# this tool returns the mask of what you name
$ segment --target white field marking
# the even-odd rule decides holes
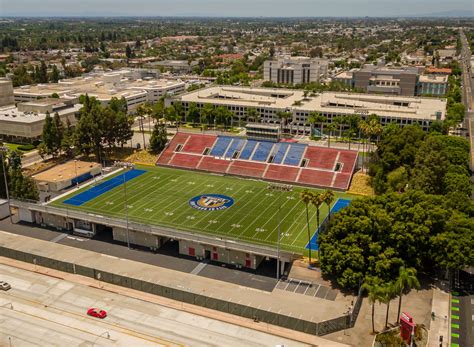
[[[208,223],[211,224],[215,224],[219,222],[216,220],[209,220]]]
[[[195,185],[195,182],[194,181],[190,181],[186,183],[189,185]]]
[[[262,189],[262,191],[258,193],[254,197],[254,199],[249,199],[243,204],[242,204],[240,208],[242,209],[248,205],[249,204],[263,192],[266,190]],[[237,224],[241,225],[245,219],[246,218],[242,218],[235,224]],[[223,225],[219,227],[216,231],[220,229],[220,227],[226,226],[225,225],[224,223]],[[243,189],[246,185],[244,185],[239,189]],[[247,194],[243,195],[241,199],[245,197],[246,195]],[[239,238],[240,236],[239,234],[238,236],[234,236],[234,237]],[[229,233],[225,233],[226,235]]]
[[[108,196],[108,198],[115,199],[120,200],[118,199],[123,199],[123,194],[124,194],[122,189],[121,189],[112,193],[112,195]],[[133,190],[142,182],[139,180],[135,182],[133,182],[128,184],[127,187],[130,191],[131,192],[135,191]],[[122,204],[118,204],[116,208],[115,207],[109,210],[111,214],[112,213],[117,213],[120,209]],[[96,208],[96,204],[100,202],[101,201],[97,201],[96,203],[91,204],[91,208]],[[153,188],[157,186],[160,183],[156,184],[155,182],[152,187],[151,191],[153,191]],[[143,175],[147,175],[146,173]],[[133,196],[132,199],[133,201]],[[131,199],[126,199],[129,200]]]
[[[113,191],[113,190],[106,193],[105,194],[107,194],[106,200],[119,200],[119,198],[123,196],[124,192],[122,187],[121,189]],[[95,209],[96,205],[100,205],[96,207],[100,208],[103,203],[103,198],[106,196],[104,195],[101,200],[101,195],[91,201],[94,201],[88,206]],[[140,184],[140,180],[133,182],[133,180],[132,180],[127,187],[134,187],[139,184]],[[109,210],[114,212],[114,209]],[[102,181],[105,182],[107,181]]]
[[[174,213],[172,212],[165,212],[164,214],[167,216],[173,216]]]
[[[212,184],[207,184],[206,187],[207,187],[211,188],[215,186]]]
[[[271,197],[275,195],[271,193],[266,193],[265,195]]]
[[[149,208],[145,208],[144,211],[149,212],[153,212],[153,209]]]
[[[241,190],[246,188],[248,186],[246,185],[241,185],[241,187],[235,191],[234,195],[237,197]],[[253,199],[247,199],[247,201],[240,206],[240,209],[244,209],[245,207],[246,206],[251,203]],[[226,226],[228,224],[224,223],[222,224],[214,231],[218,232],[219,229]],[[243,194],[242,196],[239,200],[245,199],[247,192],[244,196]],[[229,234],[228,232],[224,232],[224,235],[228,235]],[[242,222],[242,221],[243,220],[239,221]],[[230,212],[230,209],[229,210]]]
[[[217,211],[207,211],[207,212],[203,217],[198,219],[192,226],[193,227],[194,227],[200,223],[200,222],[205,220],[208,216],[209,213],[215,212]],[[226,223],[222,223],[218,228],[211,231],[210,232],[221,235],[225,235],[228,233],[221,233],[217,231]],[[235,198],[237,196],[239,191],[245,187],[245,185],[240,185],[242,186],[238,189],[237,189],[235,193],[234,192]],[[222,211],[222,212],[229,211],[230,209]],[[220,217],[223,218],[227,217],[224,215]],[[225,185],[225,182],[224,183]]]
[[[249,194],[252,194],[254,192],[251,190],[246,190],[245,192]]]
[[[153,176],[152,179],[157,180],[161,178],[158,176]]]
[[[189,220],[194,220],[196,217],[192,215],[188,216],[185,218]]]
[[[282,221],[286,220],[286,219],[298,205],[298,203],[295,203],[293,207],[282,219]],[[274,231],[278,229],[278,226],[272,230],[267,236],[265,239],[266,242],[271,234],[272,235]],[[291,199],[288,199],[282,206],[283,208],[283,206],[286,202],[291,201]]]
[[[263,228],[256,228],[255,231],[261,233],[259,232],[264,232],[267,230]]]
[[[115,202],[108,201],[104,204],[109,205],[113,205],[114,203]]]
[[[232,191],[234,189],[231,187],[226,187],[227,192],[228,191]]]
[[[150,197],[150,199],[144,199],[151,195],[155,195],[157,191],[153,191],[157,184],[154,184],[150,190],[150,193],[140,197],[141,200],[147,200],[141,204],[139,205],[142,206],[146,206],[150,204],[150,202],[153,203],[156,199],[157,201],[157,205],[159,200],[160,206],[165,200],[165,203],[168,199],[172,201],[170,203],[165,205],[162,209],[166,209],[169,206],[175,202],[175,201],[172,194],[168,195],[167,193],[171,191],[176,192],[176,191],[181,192],[181,189],[177,189],[176,185],[172,185],[172,179],[168,182],[164,183],[162,187],[167,186],[165,185],[171,184],[171,187],[161,192],[159,197]],[[142,215],[140,214],[136,216],[141,219]],[[162,196],[166,196],[163,199]],[[187,187],[186,190],[188,189]]]
[[[137,203],[137,210],[132,212],[137,212],[141,209],[144,209],[145,207],[150,205],[150,200],[152,203],[153,199],[152,198],[148,199],[146,198],[152,195],[156,194],[155,188],[159,186],[165,186],[171,182],[167,182],[161,185],[161,181],[160,182],[156,182],[149,188],[149,192],[145,195],[137,194],[133,198],[137,197],[139,198],[135,199]],[[136,217],[141,218],[143,214],[139,214],[135,215]],[[138,203],[138,202],[140,201],[144,201],[146,202]]]
[[[242,226],[239,224],[232,224],[231,227],[234,228],[239,228]]]
[[[268,204],[267,208],[264,209],[260,214],[260,215],[264,215],[267,210],[272,207],[273,207],[274,203],[270,203],[272,204]],[[253,227],[251,226],[255,224],[255,221],[253,221],[240,235],[239,233],[239,238],[242,234],[246,233],[247,230],[251,230],[248,228]],[[264,202],[268,202],[267,200],[263,199],[253,208],[256,210],[257,210],[257,208],[260,204]],[[284,205],[286,202],[282,204]]]
[[[294,200],[297,199],[293,196],[287,196],[286,198],[289,200]]]

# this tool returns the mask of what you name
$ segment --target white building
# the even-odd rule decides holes
[[[40,98],[47,98],[56,93],[60,98],[77,101],[81,95],[87,94],[91,97],[94,97],[104,105],[107,105],[113,97],[126,99],[129,113],[133,113],[139,105],[148,102],[154,103],[161,97],[165,95],[174,95],[185,91],[185,83],[179,80],[158,79],[142,74],[142,70],[130,70],[126,69],[107,73],[99,73],[65,80],[61,80],[57,83],[42,84],[18,87],[14,91],[15,102],[31,101]]]
[[[264,80],[276,83],[289,84],[300,84],[314,82],[319,83],[328,77],[328,60],[324,59],[301,57],[281,57],[276,59],[265,61],[264,66]]]
[[[444,119],[446,114],[446,99],[441,99],[388,95],[378,95],[330,92],[307,95],[301,90],[215,86],[180,95],[166,100],[166,104],[170,104],[176,101],[181,101],[186,110],[192,102],[200,108],[207,104],[226,107],[234,113],[236,119],[245,119],[249,108],[256,109],[261,122],[276,124],[280,124],[279,112],[288,112],[293,114],[284,127],[287,132],[294,133],[308,133],[310,129],[308,119],[311,112],[317,112],[326,118],[326,122],[331,123],[338,116],[356,115],[366,120],[370,114],[378,115],[383,125],[394,123],[401,125],[419,124],[424,130],[428,130],[432,122]]]

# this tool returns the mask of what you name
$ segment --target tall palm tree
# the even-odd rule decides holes
[[[328,140],[328,148],[330,148],[330,144],[331,138],[333,131],[335,131],[337,128],[336,124],[332,123],[328,123],[327,127],[329,131]]]
[[[311,236],[309,218],[309,205],[312,201],[313,197],[313,193],[306,189],[301,192],[300,193],[300,198],[303,202],[305,204],[306,210],[307,231],[308,235],[309,255],[309,263],[311,263]]]
[[[320,209],[321,205],[323,202],[323,194],[319,193],[311,193],[311,201],[310,201],[313,206],[315,206],[316,210],[317,222],[317,231],[319,234],[320,218]],[[319,257],[319,247],[318,249],[318,259]]]
[[[394,283],[390,282],[381,287],[381,294],[380,301],[385,304],[386,304],[386,315],[385,328],[388,328],[388,321],[390,305],[391,300],[395,298],[397,294],[397,289]]]
[[[311,112],[310,114],[310,118],[314,119],[314,123],[319,123],[320,125],[320,136],[323,137],[323,133],[324,123],[327,119],[319,112]],[[308,120],[310,123],[311,125],[311,122],[308,118]]]
[[[362,159],[362,169],[364,169],[365,165],[365,157],[367,150],[367,139],[369,138],[371,131],[370,126],[368,122],[364,120],[363,119],[360,123],[359,121],[359,127],[360,131],[364,137],[363,144],[363,149],[364,155]]]
[[[382,292],[381,287],[377,284],[372,284],[365,282],[361,287],[362,291],[367,292],[368,296],[369,303],[372,305],[372,333],[375,334],[375,324],[374,320],[375,308],[375,303],[381,299]]]
[[[323,202],[327,205],[328,209],[328,219],[330,222],[331,214],[331,206],[335,198],[335,196],[334,192],[330,190],[327,190],[323,192],[322,197]]]
[[[399,323],[399,319],[401,311],[402,299],[403,292],[408,289],[409,291],[413,288],[420,289],[420,284],[417,278],[417,274],[416,269],[412,268],[406,268],[402,265],[399,269],[399,274],[397,279],[395,282],[395,287],[399,294],[399,301],[397,319],[397,323]]]
[[[342,128],[345,124],[345,120],[343,116],[338,116],[334,118],[333,121],[338,127],[339,129],[339,138],[343,137],[342,136]]]

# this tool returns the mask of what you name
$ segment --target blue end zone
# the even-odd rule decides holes
[[[348,206],[350,204],[351,200],[345,199],[338,199],[331,209],[331,214],[333,214]],[[318,228],[308,244],[306,245],[305,249],[310,249],[310,244],[311,246],[311,250],[319,250],[318,239],[318,237],[320,228],[318,225]],[[325,224],[324,223],[327,218],[327,215],[326,217],[321,224]]]
[[[85,203],[121,185],[125,182],[127,182],[145,173],[147,171],[143,170],[133,169],[123,174],[116,176],[111,179],[104,182],[81,193],[71,198],[64,201],[65,204],[76,206],[80,206]]]

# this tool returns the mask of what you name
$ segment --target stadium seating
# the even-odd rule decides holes
[[[189,137],[187,141],[185,143],[182,149],[182,152],[199,154],[203,154],[205,149],[207,148],[211,148],[214,144],[216,139],[215,136],[211,136],[198,134],[199,135],[194,135]]]
[[[220,136],[222,137],[218,137],[217,143],[215,144],[210,153],[210,155],[217,157],[223,157],[234,138],[230,137]]]
[[[284,164],[286,165],[299,166],[304,153],[307,147],[307,146],[299,144],[291,144],[287,155],[283,163]]]
[[[263,142],[259,142],[258,146],[252,158],[255,161],[266,162],[272,148],[273,148],[274,144],[275,143],[269,142],[265,142],[261,141]]]
[[[195,134],[179,132],[172,139],[157,160],[157,165],[161,165],[219,173],[243,176],[304,185],[343,190],[348,189],[357,160],[358,153],[354,151],[312,146],[300,143],[257,141],[238,137]]]

